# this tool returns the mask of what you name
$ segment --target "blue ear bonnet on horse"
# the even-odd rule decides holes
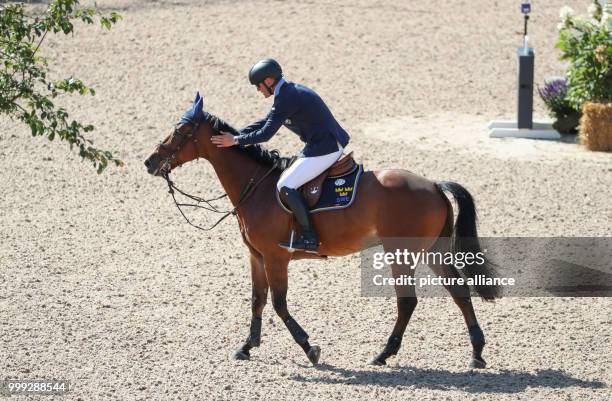
[[[208,119],[208,113],[203,110],[203,97],[200,96],[199,92],[197,92],[191,108],[185,112],[179,121],[179,124],[198,124],[203,121]]]

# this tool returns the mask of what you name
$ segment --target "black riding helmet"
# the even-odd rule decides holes
[[[282,69],[279,63],[273,59],[264,59],[259,61],[254,65],[251,68],[249,72],[249,80],[252,85],[257,85],[263,82],[265,78],[269,77],[273,78],[277,83],[282,77]],[[271,92],[270,88],[266,85],[265,85],[267,89]]]

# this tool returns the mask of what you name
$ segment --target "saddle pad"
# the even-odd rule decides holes
[[[310,208],[310,212],[314,213],[322,211],[335,210],[346,208],[350,206],[354,201],[356,197],[359,181],[363,171],[363,165],[359,165],[347,174],[340,176],[328,176],[321,185],[321,195],[319,200],[314,206]],[[292,213],[280,200],[278,192],[276,190],[276,199],[280,206],[287,212]]]

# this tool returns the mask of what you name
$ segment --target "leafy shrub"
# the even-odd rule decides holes
[[[612,102],[612,4],[605,1],[602,5],[599,1],[595,0],[589,9],[590,17],[575,17],[572,9],[564,6],[561,10],[562,22],[559,26],[559,39],[557,46],[562,52],[561,59],[569,62],[567,73],[568,83],[567,98],[572,107],[579,110],[585,101],[604,103]]]

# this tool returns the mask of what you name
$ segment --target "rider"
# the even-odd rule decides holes
[[[322,173],[338,160],[349,141],[349,135],[339,124],[321,98],[312,90],[302,85],[284,80],[281,66],[274,59],[265,59],[257,62],[249,71],[249,80],[265,98],[274,95],[274,104],[266,117],[242,129],[240,135],[234,136],[228,133],[212,136],[212,142],[221,148],[236,145],[249,145],[268,141],[279,129],[283,125],[300,137],[306,144],[299,157],[290,167],[283,172],[277,184],[281,199],[292,211],[301,229],[301,236],[291,244],[287,242],[281,242],[279,246],[317,253],[319,243],[305,200],[297,189],[304,184]]]

